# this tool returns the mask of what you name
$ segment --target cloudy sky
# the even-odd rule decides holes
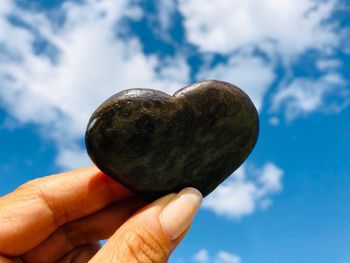
[[[181,87],[202,79],[217,79],[230,82],[242,88],[252,99],[260,114],[261,132],[257,146],[245,164],[211,194],[205,201],[186,240],[173,255],[170,262],[215,263],[350,263],[350,221],[350,171],[350,2],[346,0],[215,0],[172,0],[164,1],[118,0],[42,1],[0,0],[0,195],[5,194],[32,178],[83,166],[90,163],[82,140],[89,116],[101,102],[118,91],[129,88],[154,88],[171,94]]]

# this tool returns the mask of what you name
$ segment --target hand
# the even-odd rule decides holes
[[[201,194],[195,188],[187,188],[176,194],[170,194],[148,204],[141,198],[134,195],[127,189],[104,174],[94,167],[91,167],[36,179],[21,186],[13,192],[0,199],[0,263],[17,262],[88,262],[144,262],[166,262],[172,251],[184,237],[202,200]],[[110,238],[101,249],[97,241]]]

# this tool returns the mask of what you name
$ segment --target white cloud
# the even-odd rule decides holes
[[[236,85],[246,92],[249,95],[257,109],[260,110],[262,106],[264,96],[270,86],[275,78],[275,75],[273,66],[257,56],[247,55],[240,54],[242,55],[231,56],[226,64],[219,64],[213,68],[203,68],[197,76],[198,79],[218,79],[232,83]]]
[[[241,261],[240,257],[234,254],[224,251],[220,251],[217,256],[216,261],[215,259],[214,263],[240,263]]]
[[[229,182],[219,186],[203,203],[203,207],[212,210],[219,215],[225,215],[231,217],[237,218],[242,216],[251,214],[255,209],[256,204],[255,201],[255,194],[257,190],[255,185],[251,182],[229,180]]]
[[[320,54],[321,59],[317,58],[313,61],[320,72],[327,75],[338,70],[341,65],[340,61],[331,58],[344,40],[348,38],[347,30],[337,30],[337,23],[332,17],[333,12],[340,7],[337,0],[318,1],[310,0],[298,0],[294,1],[286,0],[248,0],[244,1],[234,0],[220,0],[216,1],[204,0],[179,1],[179,9],[183,16],[188,41],[197,46],[204,57],[214,53],[224,55],[229,61],[221,62],[212,68],[209,61],[208,66],[200,69],[197,78],[219,78],[236,84],[249,94],[259,111],[261,109],[266,94],[273,83],[280,80],[274,72],[284,72],[281,77],[283,84],[293,73],[293,69],[305,53],[311,50],[316,51]],[[346,104],[341,101],[337,104],[328,105],[323,94],[327,91],[337,97],[344,96],[344,89],[329,88],[330,86],[321,79],[316,83],[321,85],[320,91],[316,91],[316,85],[310,85],[314,80],[306,78],[294,81],[291,86],[280,86],[279,95],[275,97],[275,104],[274,109],[284,110],[280,102],[288,97],[293,99],[293,103],[286,108],[286,115],[289,120],[303,115],[302,113],[316,111],[322,106],[321,111],[329,112],[329,108],[343,109]],[[317,96],[306,99],[309,93]],[[305,88],[299,84],[307,84]],[[296,114],[292,113],[296,108]]]
[[[208,209],[219,215],[234,219],[238,219],[244,216],[252,214],[257,208],[265,209],[267,207],[272,203],[271,196],[281,191],[282,189],[282,177],[284,173],[279,167],[272,163],[268,162],[261,169],[242,167],[230,177],[203,201],[203,208]]]
[[[274,94],[271,108],[272,112],[276,112],[283,108],[285,108],[286,120],[291,121],[298,117],[307,115],[315,111],[324,112],[339,112],[350,104],[350,92],[345,85],[345,81],[338,73],[328,73],[317,79],[305,78],[298,78],[294,79],[288,84],[282,87]]]
[[[335,70],[339,68],[342,64],[340,60],[336,59],[321,59],[316,62],[316,64],[317,68],[321,71]]]
[[[165,1],[159,0],[157,1],[158,7],[158,17],[160,24],[162,30],[165,31],[169,29],[172,25],[172,21],[174,13],[176,10],[176,4],[175,0],[171,0]]]
[[[188,83],[189,76],[189,68],[185,59],[180,56],[163,59],[153,55],[144,55],[139,39],[131,37],[127,40],[118,38],[115,31],[121,18],[128,16],[138,20],[143,13],[137,8],[130,6],[128,1],[106,1],[90,0],[83,4],[65,2],[59,12],[65,15],[66,19],[62,26],[56,25],[46,13],[34,13],[16,7],[6,0],[0,16],[0,43],[7,48],[7,53],[19,59],[0,60],[0,100],[14,118],[23,123],[34,123],[42,126],[45,135],[54,139],[57,143],[59,150],[58,163],[68,167],[77,167],[88,159],[80,154],[85,153],[78,145],[78,141],[83,137],[85,128],[89,117],[93,111],[100,103],[113,94],[123,89],[141,87],[150,87],[171,93]],[[31,27],[36,29],[43,38],[58,50],[57,61],[53,62],[50,57],[42,54],[36,54],[33,49],[33,42],[38,39],[37,35],[27,29],[13,25],[6,18],[7,14],[16,15]]]
[[[204,249],[199,250],[193,257],[193,260],[196,262],[201,263],[205,263],[209,262],[209,255],[208,250]]]
[[[59,150],[58,163],[70,167],[75,163],[74,168],[89,158],[80,156],[86,152],[78,147],[78,142],[83,136],[86,123],[93,110],[104,100],[111,95],[123,89],[137,87],[149,87],[162,90],[170,94],[189,82],[190,69],[186,58],[180,54],[174,57],[162,58],[155,55],[146,55],[138,38],[131,36],[126,39],[118,37],[117,32],[128,32],[126,23],[118,23],[125,17],[136,20],[144,16],[144,11],[130,4],[130,0],[112,1],[88,0],[80,4],[68,1],[63,3],[61,8],[48,14],[41,11],[34,12],[17,7],[12,0],[2,0],[0,13],[0,102],[15,119],[22,123],[33,123],[39,125],[44,135],[55,140]],[[197,79],[217,78],[236,84],[248,93],[258,109],[262,108],[264,97],[276,77],[274,70],[275,63],[255,55],[247,46],[254,45],[269,53],[297,54],[309,48],[333,47],[337,42],[337,37],[332,33],[329,24],[319,24],[328,17],[334,6],[334,0],[317,4],[310,0],[286,1],[258,0],[238,1],[219,0],[220,2],[191,0],[179,2],[179,9],[184,16],[186,29],[191,42],[200,46],[203,51],[228,52],[236,49],[239,51],[229,54],[227,63],[220,63],[213,68],[203,66],[198,74]],[[305,102],[304,97],[307,92],[299,87],[299,80],[281,89],[275,97],[273,110],[282,109],[288,98],[292,101],[287,107],[287,116],[292,115],[288,112],[297,108],[299,113],[315,110],[317,105],[324,105],[323,96],[316,96],[313,101]],[[158,16],[163,32],[168,29],[172,22],[169,18],[175,11],[176,0],[158,4]],[[50,43],[43,54],[37,54],[33,48],[33,44],[41,38]],[[10,14],[16,16],[35,31],[10,23],[6,17]],[[337,66],[331,61],[318,61],[318,67],[323,70]],[[341,110],[345,104],[331,106]],[[58,23],[56,17],[66,17]],[[210,57],[209,53],[203,53],[203,57]],[[310,92],[319,94],[313,88]],[[251,191],[249,185],[244,186]],[[254,12],[258,8],[261,12]]]
[[[239,256],[235,254],[225,251],[219,251],[216,255],[211,258],[209,255],[209,254],[208,250],[204,249],[200,249],[193,257],[193,261],[199,263],[210,263],[208,262],[217,263],[241,263],[241,260]]]
[[[278,126],[280,123],[280,119],[274,116],[269,119],[269,123],[273,126]]]
[[[281,180],[283,173],[283,171],[274,164],[272,163],[266,163],[260,173],[260,175],[258,179],[262,187],[261,190],[263,196],[267,193],[275,193],[281,191],[282,187]]]
[[[336,1],[294,0],[296,1],[282,0],[278,1],[272,0],[248,0],[244,1],[234,0],[220,0],[216,1],[206,0],[191,0],[187,1],[180,1],[179,8],[184,17],[184,24],[186,29],[188,40],[199,47],[202,52],[211,52],[228,53],[243,47],[250,46],[257,46],[264,49],[271,44],[279,52],[283,54],[290,55],[299,54],[310,48],[315,48],[319,49],[336,45],[338,39],[334,34],[332,25],[322,23],[325,19],[329,18],[336,5]]]
[[[59,154],[56,159],[56,163],[61,167],[69,169],[71,168],[80,167],[86,166],[92,164],[92,163],[88,156],[83,149],[80,148],[75,145],[71,145],[73,146],[68,146],[62,147],[60,146],[59,150],[60,150]]]

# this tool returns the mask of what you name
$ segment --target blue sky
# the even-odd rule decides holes
[[[205,200],[188,236],[171,258],[170,262],[219,263],[350,263],[350,212],[348,205],[350,198],[349,156],[350,146],[350,27],[350,2],[338,0],[323,1],[301,0],[230,0],[146,1],[132,0],[110,1],[20,1],[2,0],[0,10],[0,193],[4,195],[29,179],[90,164],[82,141],[88,118],[96,107],[109,96],[123,89],[140,87],[159,89],[171,94],[178,89],[197,80],[213,78],[233,82],[249,94],[260,113],[261,131],[258,144],[246,163]]]

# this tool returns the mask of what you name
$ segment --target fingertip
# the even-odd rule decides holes
[[[108,189],[110,196],[111,200],[116,201],[114,200],[118,200],[122,198],[127,198],[132,196],[135,195],[134,193],[122,184],[116,180],[101,171],[97,169],[95,171],[95,176],[93,176],[89,182],[88,186],[89,190],[92,190],[101,185],[104,185],[106,189]]]
[[[178,238],[187,228],[192,222],[201,204],[203,198],[201,193],[195,188],[188,187],[179,192],[163,209],[159,216],[159,220],[165,233],[166,233],[170,240],[174,240]]]

